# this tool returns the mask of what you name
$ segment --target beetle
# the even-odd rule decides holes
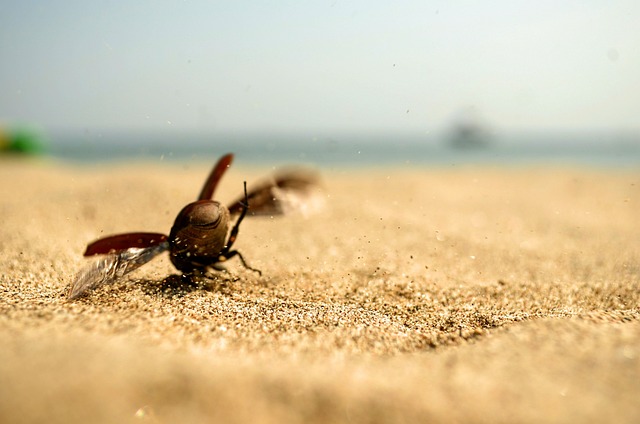
[[[117,234],[101,238],[90,243],[84,252],[84,256],[102,255],[99,260],[81,270],[70,287],[67,297],[71,300],[84,296],[97,287],[114,282],[130,272],[145,264],[163,252],[168,251],[171,262],[186,277],[205,275],[211,270],[225,271],[222,263],[236,256],[244,267],[261,275],[261,271],[249,266],[240,252],[232,248],[238,236],[239,227],[245,216],[271,216],[284,214],[294,210],[303,210],[320,200],[315,190],[318,186],[318,175],[308,170],[297,169],[281,172],[255,186],[248,193],[245,181],[243,195],[227,207],[212,198],[222,177],[233,161],[233,154],[226,154],[218,160],[206,181],[196,201],[185,205],[177,216],[168,236],[162,233],[140,232]]]

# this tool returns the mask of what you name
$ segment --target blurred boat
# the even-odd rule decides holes
[[[453,126],[448,136],[448,144],[452,147],[458,149],[467,149],[484,148],[490,146],[490,139],[489,132],[481,125],[471,122],[461,122]]]

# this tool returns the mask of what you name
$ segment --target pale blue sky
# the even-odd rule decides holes
[[[166,129],[277,131],[372,131],[427,132],[448,126],[455,117],[471,109],[494,128],[510,130],[549,129],[640,130],[640,3],[636,1],[369,1],[125,1],[27,1],[3,3],[0,23],[0,121],[29,121],[53,129]]]

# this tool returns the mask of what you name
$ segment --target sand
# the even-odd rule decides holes
[[[245,220],[236,246],[263,276],[244,269],[236,260],[229,261],[229,272],[196,287],[180,285],[165,254],[116,283],[71,303],[64,296],[77,271],[87,263],[81,254],[87,242],[111,233],[131,231],[168,232],[177,211],[197,195],[211,164],[134,163],[94,167],[12,159],[0,161],[0,423],[212,422],[295,423],[332,422],[368,423],[403,422],[640,422],[640,171],[573,168],[447,167],[443,168],[322,169],[326,206],[315,215]],[[244,168],[240,157],[225,177],[215,198],[224,201],[237,197],[246,178],[249,183],[270,170]]]

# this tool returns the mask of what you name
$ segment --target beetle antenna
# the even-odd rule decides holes
[[[244,186],[244,202],[240,202],[244,209],[242,213],[244,214],[249,208],[249,204],[247,190],[247,186],[246,181],[243,182]]]

